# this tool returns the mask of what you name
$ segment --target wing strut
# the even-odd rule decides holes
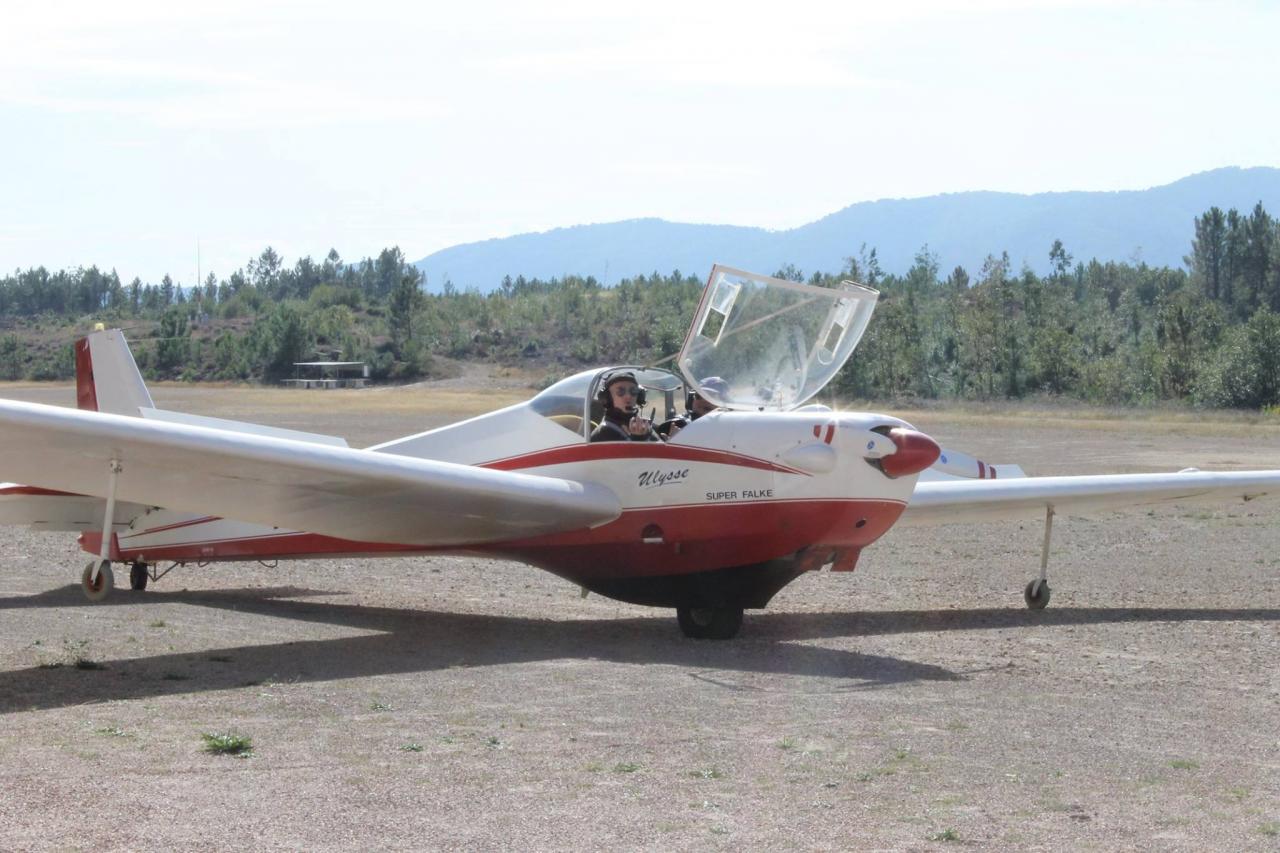
[[[118,459],[112,458],[109,463],[109,473],[106,500],[106,505],[98,564],[91,579],[96,585],[101,573],[101,567],[109,564],[110,547],[116,495],[116,488],[118,475],[122,470],[122,465]]]
[[[105,511],[98,559],[89,563],[82,574],[81,581],[82,590],[91,601],[98,601],[105,599],[112,589],[114,582],[113,574],[110,567],[110,557],[118,475],[124,469],[119,459],[112,457],[107,468],[109,472],[106,491]]]

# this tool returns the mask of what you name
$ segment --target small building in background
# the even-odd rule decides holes
[[[283,380],[283,384],[290,387],[327,389],[334,388],[360,388],[368,386],[370,370],[367,362],[357,361],[318,360],[314,361],[294,363],[295,371],[295,378]]]

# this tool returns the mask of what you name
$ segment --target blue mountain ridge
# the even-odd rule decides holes
[[[1213,206],[1249,213],[1259,201],[1273,215],[1280,213],[1280,169],[1227,167],[1192,175],[1166,185],[1138,191],[1037,193],[1032,195],[983,191],[964,192],[909,199],[887,199],[854,204],[811,223],[790,230],[774,231],[754,227],[677,223],[654,218],[573,226],[458,245],[438,251],[414,263],[426,276],[428,290],[439,291],[446,279],[458,288],[488,292],[498,287],[504,276],[548,279],[572,274],[595,277],[609,285],[634,275],[677,270],[701,276],[716,262],[769,274],[790,263],[807,274],[817,271],[836,272],[864,246],[875,249],[883,271],[903,274],[925,244],[937,256],[942,276],[961,265],[974,277],[987,256],[1007,251],[1016,271],[1025,264],[1038,273],[1048,272],[1050,247],[1056,238],[1076,260],[1141,261],[1153,266],[1181,267],[1190,251],[1195,218]]]

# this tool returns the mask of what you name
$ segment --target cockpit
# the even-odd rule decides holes
[[[876,290],[848,281],[830,288],[773,278],[715,265],[677,359],[678,372],[661,368],[623,365],[576,374],[546,388],[529,403],[532,409],[570,431],[587,438],[604,413],[598,396],[602,380],[619,369],[633,372],[646,397],[640,411],[657,425],[683,415],[690,396],[695,392],[721,409],[755,411],[790,411],[803,405],[826,386],[849,358],[868,325],[878,297]]]
[[[690,390],[685,380],[669,370],[651,367],[619,365],[603,369],[588,371],[573,375],[550,386],[535,396],[529,403],[531,409],[570,431],[587,438],[603,416],[603,406],[600,393],[603,381],[609,376],[620,371],[632,372],[644,394],[644,400],[640,403],[641,413],[658,424],[674,420],[684,413],[688,404],[686,397]]]

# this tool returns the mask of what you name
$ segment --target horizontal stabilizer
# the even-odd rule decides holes
[[[1019,466],[1009,464],[993,465],[961,452],[944,447],[936,462],[921,476],[922,480],[941,479],[1007,479],[1026,476]]]
[[[281,438],[340,447],[348,447],[346,440],[340,437],[306,432],[224,419],[151,408],[143,408],[139,410],[142,417],[154,420],[205,427],[215,429]]]

